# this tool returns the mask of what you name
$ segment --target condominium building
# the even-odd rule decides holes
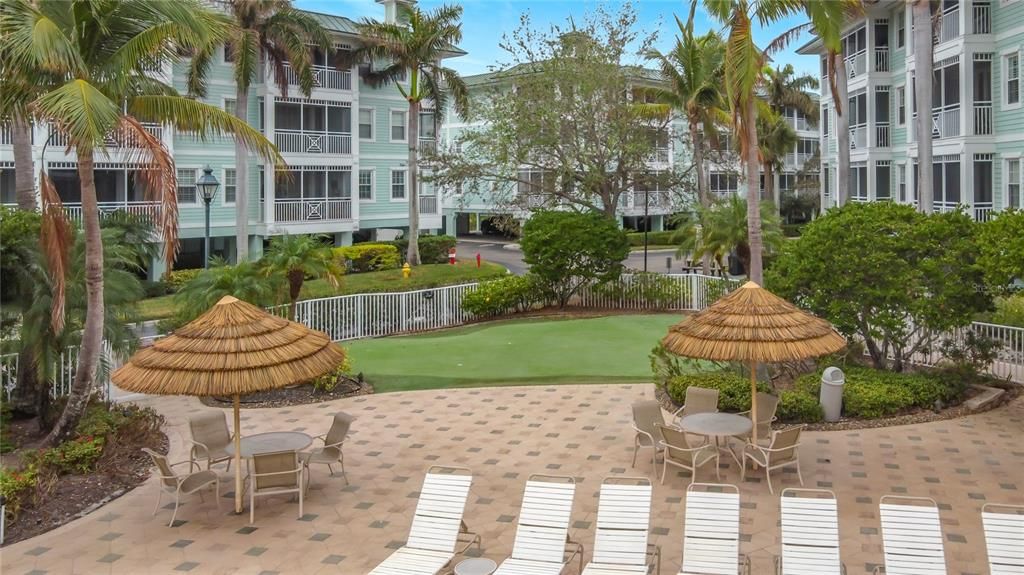
[[[933,35],[932,107],[925,121],[931,124],[934,211],[947,211],[962,206],[979,221],[989,218],[993,210],[1021,206],[1022,156],[1024,149],[1024,110],[1021,106],[1021,69],[1024,58],[1024,0],[943,0],[934,9],[942,13]],[[797,50],[801,53],[822,55],[821,141],[822,207],[834,206],[837,177],[849,178],[851,201],[887,200],[917,205],[918,172],[916,85],[911,7],[903,0],[884,0],[865,5],[865,16],[845,25],[842,45],[847,70],[850,161],[850,174],[837,174],[835,114],[822,44],[816,39]]]

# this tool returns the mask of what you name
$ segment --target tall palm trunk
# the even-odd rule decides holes
[[[408,192],[409,206],[409,232],[407,258],[408,263],[412,266],[416,266],[421,263],[418,244],[419,226],[418,185],[418,119],[420,108],[420,102],[410,98],[408,116],[408,170],[409,188]]]
[[[837,54],[835,64],[837,100],[834,107],[836,112],[837,152],[836,205],[840,207],[845,205],[849,201],[850,147],[848,79],[845,61],[842,54]]]
[[[776,188],[774,184],[774,168],[771,162],[766,162],[764,168],[765,190],[764,197],[769,199],[774,203],[776,214],[780,214],[780,201],[778,197],[776,197]]]
[[[78,170],[81,183],[82,218],[85,243],[85,265],[86,313],[79,352],[77,368],[64,411],[57,423],[44,440],[44,445],[54,445],[70,437],[85,411],[92,392],[102,344],[104,319],[103,251],[93,167],[93,148],[86,146],[76,147],[78,158]]]
[[[37,206],[34,177],[34,170],[32,154],[32,127],[30,121],[18,115],[12,119],[11,125],[13,150],[15,165],[15,187],[18,210],[35,211]]]
[[[241,263],[247,261],[249,257],[248,252],[248,201],[249,197],[248,176],[248,151],[240,141],[236,140],[235,151],[236,196],[235,200],[236,216],[236,263]],[[247,109],[249,86],[238,84],[236,90],[235,115],[244,122],[247,121]]]
[[[746,109],[746,116],[744,125],[746,142],[746,157],[745,161],[747,185],[747,213],[748,241],[750,252],[750,261],[747,269],[750,280],[760,285],[763,285],[763,261],[762,257],[763,243],[762,237],[758,182],[759,174],[756,121],[757,114],[755,97],[751,94],[744,105]]]
[[[702,135],[698,129],[698,125],[696,121],[689,121],[689,129],[691,140],[694,150],[694,159],[698,184],[698,199],[701,206],[705,208],[710,206],[711,200],[708,188],[708,183],[705,178],[703,140]],[[711,255],[706,253],[702,257],[702,273],[709,276],[711,269]]]
[[[913,34],[916,86],[918,164],[917,186],[918,194],[918,209],[923,213],[930,214],[933,210],[932,146],[932,98],[933,58],[932,25],[929,0],[917,0],[912,7],[914,28]]]

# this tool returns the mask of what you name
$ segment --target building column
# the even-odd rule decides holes
[[[334,234],[333,233],[333,238],[334,246],[348,246],[352,245],[353,241],[353,236],[352,232],[339,232]]]
[[[262,257],[264,252],[263,245],[264,237],[259,235],[251,235],[248,237],[249,249],[249,257],[250,261],[256,261]]]
[[[150,258],[150,264],[148,267],[148,272],[147,279],[150,281],[159,281],[167,271],[166,261],[163,257],[159,257]]]
[[[264,221],[268,228],[275,222],[275,201],[276,171],[273,163],[264,163],[264,180],[265,184],[264,195]],[[268,93],[264,95],[264,104],[265,108],[264,119],[264,131],[267,137],[271,142],[275,141],[274,124],[275,126],[274,101],[274,97]]]

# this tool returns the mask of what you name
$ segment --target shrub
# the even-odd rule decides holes
[[[193,280],[204,270],[200,268],[195,269],[188,269],[174,270],[166,272],[160,281],[167,283],[172,291],[176,292]]]
[[[668,309],[677,308],[688,294],[689,290],[689,284],[678,281],[663,274],[640,272],[632,275],[628,281],[624,278],[620,281],[597,286],[595,290],[598,294],[612,298],[620,298],[626,301],[645,301],[649,307],[657,309]]]
[[[103,454],[104,441],[102,437],[85,436],[68,441],[53,448],[42,450],[38,453],[38,461],[45,465],[54,468],[61,474],[76,473],[84,474],[92,470],[95,464]]]
[[[507,277],[482,283],[473,291],[468,293],[464,296],[462,306],[464,310],[480,317],[491,317],[511,313],[527,311],[543,300],[535,279],[531,275],[517,276],[511,275]]]
[[[788,238],[800,237],[803,227],[807,224],[782,224],[781,227],[784,236]]]
[[[445,235],[423,235],[419,237],[419,246],[421,263],[428,264],[448,263],[448,250],[456,246],[456,237]],[[403,261],[407,261],[408,239],[398,239],[390,242],[381,242],[387,244],[394,245],[399,251]]]
[[[0,495],[4,496],[7,520],[15,521],[22,505],[35,490],[37,479],[37,469],[33,464],[21,470],[14,470],[6,468],[0,468]]]
[[[648,232],[647,237],[648,245],[674,245],[672,238],[674,231],[652,231]],[[631,232],[626,235],[631,246],[644,246],[644,232]]]
[[[359,273],[399,268],[401,264],[401,258],[398,248],[393,245],[382,243],[363,243],[349,246],[334,248],[334,253],[349,270],[354,273]]]
[[[174,289],[171,284],[166,281],[161,280],[159,281],[143,281],[142,286],[146,297],[148,298],[157,297],[174,293]]]
[[[671,399],[676,403],[682,405],[685,400],[686,389],[691,386],[715,389],[719,391],[718,407],[720,411],[727,411],[736,412],[749,410],[751,405],[751,396],[750,383],[748,379],[735,373],[723,371],[703,372],[689,373],[674,377],[668,382],[667,391]],[[770,392],[770,387],[764,383],[758,383],[758,391]]]
[[[932,409],[936,402],[949,403],[961,397],[966,387],[964,380],[955,369],[944,372],[899,373],[858,366],[847,366],[844,370],[846,381],[843,393],[843,411],[846,416],[869,419],[893,416],[913,408]],[[817,401],[820,389],[821,370],[800,376],[794,383],[793,391],[807,395]]]
[[[343,361],[331,371],[324,375],[314,380],[312,384],[315,391],[325,393],[330,392],[336,389],[342,378],[352,372],[351,357],[346,349]]]
[[[817,395],[804,390],[792,389],[782,391],[779,395],[779,401],[777,415],[780,421],[791,423],[814,423],[822,421],[824,414]]]

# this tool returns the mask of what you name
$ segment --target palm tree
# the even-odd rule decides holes
[[[230,49],[234,59],[234,79],[236,86],[235,115],[241,122],[247,122],[249,93],[263,57],[272,69],[275,81],[283,95],[287,95],[288,85],[286,66],[290,66],[297,78],[301,92],[308,98],[314,85],[313,67],[309,43],[327,52],[331,49],[330,36],[313,17],[292,7],[291,0],[224,0],[224,4],[233,21],[230,41],[224,49]],[[235,155],[235,170],[238,193],[236,197],[236,262],[248,261],[248,181],[249,177],[248,160],[249,148],[244,141],[236,140]],[[200,55],[205,60],[213,56],[210,49]]]
[[[812,76],[805,74],[797,76],[792,64],[777,68],[766,67],[763,72],[764,81],[762,91],[768,109],[759,111],[758,131],[766,195],[779,207],[781,203],[780,198],[776,197],[774,187],[774,172],[782,166],[785,154],[791,153],[796,143],[797,137],[785,116],[788,109],[794,109],[804,116],[811,125],[816,125],[818,117],[818,105],[807,91],[818,88],[818,81]]]
[[[410,265],[419,265],[418,142],[420,111],[425,100],[432,103],[436,122],[445,112],[450,98],[458,115],[465,119],[468,109],[468,94],[464,82],[455,70],[441,65],[441,61],[462,39],[462,7],[445,5],[430,11],[424,11],[413,5],[398,3],[398,21],[382,23],[368,19],[363,20],[356,26],[364,44],[351,53],[352,63],[369,62],[374,65],[384,63],[383,69],[368,71],[366,81],[373,86],[393,84],[408,103],[407,119],[409,230],[407,260]],[[408,73],[408,84],[403,83]]]
[[[737,196],[732,196],[725,200],[713,203],[710,207],[699,206],[695,213],[684,213],[675,218],[676,229],[671,240],[678,245],[677,257],[684,257],[689,254],[696,256],[711,256],[717,263],[724,274],[726,268],[724,257],[732,253],[737,255],[748,277],[752,279],[752,251],[749,244],[748,215],[747,201]],[[780,248],[784,240],[779,219],[770,202],[759,202],[758,207],[763,228],[763,241],[766,248],[772,251]]]
[[[296,305],[306,276],[325,279],[336,288],[343,271],[331,249],[312,235],[286,235],[272,238],[268,252],[261,262],[265,275],[271,277],[283,277],[287,280],[289,301],[289,318],[294,320]]]
[[[780,207],[780,198],[776,197],[774,178],[776,171],[782,168],[786,154],[792,153],[797,141],[796,133],[785,117],[771,107],[765,106],[760,111],[757,119],[758,141],[759,156],[765,184],[765,198],[774,204],[777,214]]]
[[[717,33],[710,32],[698,37],[694,37],[693,26],[696,3],[693,3],[685,25],[676,17],[679,33],[674,48],[666,54],[652,49],[645,54],[646,59],[655,61],[659,67],[662,81],[668,84],[670,88],[653,88],[652,92],[659,103],[644,106],[652,112],[663,117],[668,116],[673,111],[680,111],[687,120],[698,184],[698,198],[702,206],[710,206],[711,200],[704,171],[704,148],[703,133],[714,139],[716,132],[716,124],[724,115],[724,95],[721,84],[722,67],[726,48]]]
[[[231,265],[221,258],[215,257],[211,259],[210,266],[182,287],[174,296],[175,307],[178,311],[171,324],[165,327],[175,328],[189,322],[208,310],[227,294],[258,306],[267,306],[273,304],[278,290],[279,278],[264,276],[258,263],[249,261]]]
[[[109,139],[131,143],[122,154],[137,161],[147,194],[162,201],[159,229],[165,239],[165,258],[170,265],[177,249],[177,205],[174,160],[159,140],[144,129],[141,122],[161,123],[204,137],[209,133],[232,134],[261,156],[279,162],[277,149],[253,127],[213,106],[179,95],[174,88],[147,74],[145,68],[148,62],[177,58],[178,50],[208,51],[210,43],[222,42],[228,31],[223,19],[195,0],[168,2],[137,2],[125,0],[81,0],[70,8],[63,0],[8,0],[0,17],[0,35],[8,45],[5,64],[31,71],[43,70],[65,79],[33,100],[29,106],[36,119],[47,122],[77,156],[82,201],[86,302],[77,369],[63,414],[44,442],[51,445],[68,437],[83,414],[91,393],[104,331],[103,241],[100,229],[93,165],[96,149],[107,149]],[[55,281],[51,321],[55,333],[65,329],[63,314],[70,238],[56,189],[45,173],[40,173],[43,204],[42,240]]]
[[[915,95],[917,114],[917,131],[918,167],[915,184],[918,192],[918,210],[929,215],[933,210],[932,137],[932,97],[933,87],[932,83],[933,71],[933,21],[931,12],[932,0],[914,0],[912,5],[913,41],[915,70],[914,76],[922,80],[915,83]]]

